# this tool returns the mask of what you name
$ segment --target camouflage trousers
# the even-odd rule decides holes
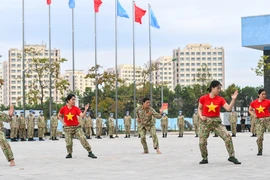
[[[182,135],[183,135],[184,129],[184,124],[178,124],[179,134]]]
[[[85,135],[88,137],[90,137],[92,133],[92,131],[91,127],[85,127]]]
[[[258,150],[262,150],[263,149],[263,145],[264,135],[265,130],[270,128],[270,117],[265,117],[267,118],[260,118],[256,119],[256,131],[257,135],[258,139],[257,137],[257,142]]]
[[[5,137],[5,135],[1,130],[0,132],[0,145],[5,156],[8,162],[12,160],[14,160],[13,154],[10,146],[8,142]]]
[[[102,132],[102,126],[98,127],[96,127],[96,132],[97,136],[101,136]]]
[[[114,128],[116,127],[113,126],[111,127],[109,127],[109,136],[113,135],[114,133]]]
[[[130,125],[125,125],[125,133],[126,135],[130,135]]]
[[[199,124],[198,126],[198,124],[194,124],[194,130],[196,135],[198,135]]]
[[[24,138],[25,140],[26,136],[26,128],[24,127],[20,127],[19,132],[19,136],[20,138]]]
[[[38,136],[39,138],[43,138],[43,137],[45,133],[45,128],[43,127],[38,127]]]
[[[57,136],[57,127],[51,127],[51,136],[52,138],[56,138]]]
[[[70,154],[72,154],[73,150],[73,138],[74,136],[78,137],[83,147],[89,152],[91,152],[91,148],[90,144],[86,140],[84,132],[82,130],[81,126],[65,126],[64,129],[65,133],[65,137],[67,152]]]
[[[148,130],[151,136],[152,136],[153,144],[154,149],[155,149],[159,148],[159,144],[158,139],[156,133],[156,129],[154,125],[149,127],[147,127],[139,125],[138,127],[138,131],[140,135],[141,139],[141,142],[143,146],[144,152],[146,153],[150,152],[148,150],[148,148],[146,140],[146,134]]]
[[[27,130],[28,138],[33,138],[34,134],[34,127],[28,127]]]
[[[251,130],[252,134],[256,134],[256,119],[255,119],[251,121]]]
[[[231,130],[232,134],[234,134],[235,136],[236,132],[237,124],[235,123],[231,123]]]
[[[16,127],[11,127],[10,138],[17,138],[18,132],[18,128]]]
[[[167,134],[167,132],[168,126],[166,125],[161,125],[162,129],[162,134]]]
[[[201,153],[201,155],[203,159],[207,159],[208,155],[207,146],[207,140],[209,136],[211,131],[212,131],[224,140],[227,151],[229,155],[229,157],[233,157],[235,156],[233,144],[232,139],[230,135],[226,129],[221,123],[222,122],[220,118],[218,117],[214,117],[216,118],[207,118],[207,120],[203,121],[203,119],[200,123],[199,136],[199,145]]]

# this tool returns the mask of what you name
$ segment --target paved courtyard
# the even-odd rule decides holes
[[[15,157],[16,163],[16,167],[10,167],[2,153],[0,153],[0,180],[21,179],[45,179],[58,180],[62,179],[93,180],[142,180],[151,179],[155,180],[168,179],[188,179],[186,180],[207,179],[247,179],[266,180],[270,179],[270,133],[265,133],[264,150],[264,155],[260,157],[256,156],[257,151],[256,138],[250,137],[251,133],[238,133],[236,138],[233,138],[236,153],[236,157],[243,163],[240,165],[235,165],[227,161],[228,156],[223,141],[219,138],[209,137],[208,145],[209,155],[209,164],[201,165],[198,163],[201,159],[198,144],[198,138],[195,138],[193,133],[186,133],[183,138],[177,138],[177,134],[168,134],[168,138],[164,139],[158,134],[162,155],[156,154],[152,147],[152,139],[147,138],[150,154],[146,155],[142,155],[142,147],[139,138],[133,137],[126,140],[122,134],[116,139],[110,139],[106,138],[89,140],[94,153],[99,158],[95,159],[91,159],[87,157],[87,153],[83,148],[78,140],[74,140],[74,150],[72,159],[65,159],[66,153],[65,142],[63,138],[58,141],[47,140],[44,142],[12,142],[11,144]]]

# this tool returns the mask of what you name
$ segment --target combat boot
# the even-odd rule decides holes
[[[262,150],[261,148],[258,152],[257,156],[261,156],[262,154]]]
[[[208,164],[208,159],[204,159],[200,162],[198,163],[200,164]]]
[[[165,137],[163,133],[162,139],[163,138]]]
[[[54,140],[58,140],[60,139],[57,139],[55,136]]]
[[[128,138],[130,138],[130,135],[128,135]]]
[[[44,139],[40,137],[39,140],[40,141],[44,141]]]
[[[114,139],[113,134],[112,136],[111,134],[110,139]]]
[[[19,141],[15,138],[13,138],[14,143],[15,142],[17,142]]]
[[[127,134],[124,138],[128,138]]]
[[[66,157],[67,158],[72,158],[72,154],[69,153]]]
[[[180,133],[178,137],[178,138],[181,137]]]
[[[197,133],[195,137],[198,137],[198,135]]]
[[[241,164],[241,162],[239,162],[235,157],[231,157],[227,159],[229,160],[227,161],[233,162],[235,164]]]
[[[165,138],[167,138],[167,132],[165,135]]]
[[[99,135],[97,138],[98,139],[102,139]]]
[[[152,138],[152,136],[149,136],[149,138]]]
[[[88,157],[94,158],[98,158],[91,152],[89,152]]]

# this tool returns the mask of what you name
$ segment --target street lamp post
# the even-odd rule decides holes
[[[161,107],[163,104],[163,86],[164,72],[164,66],[168,64],[169,63],[173,62],[177,60],[177,58],[173,58],[172,60],[167,63],[164,63],[162,67],[162,81],[161,94]]]

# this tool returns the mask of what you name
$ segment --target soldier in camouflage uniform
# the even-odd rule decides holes
[[[57,137],[58,120],[58,118],[56,114],[56,111],[54,110],[52,111],[53,115],[52,115],[50,120],[51,132],[51,139],[54,140],[58,140]]]
[[[234,106],[232,109],[232,111],[229,116],[229,119],[231,126],[232,137],[236,137],[236,133],[237,123],[237,114],[234,110]]]
[[[43,111],[38,112],[40,113],[39,117],[38,118],[38,133],[39,141],[44,141],[43,137],[44,137],[45,132],[46,122],[45,118],[43,114]]]
[[[3,152],[8,162],[10,162],[10,166],[15,166],[15,162],[14,160],[13,153],[9,144],[5,137],[5,135],[1,130],[0,132],[0,145]],[[3,127],[3,122],[9,123],[12,119],[12,116],[14,112],[14,108],[13,105],[10,105],[9,115],[5,114],[4,113],[0,111],[0,127]]]
[[[83,147],[87,150],[88,154],[88,157],[94,158],[98,158],[92,153],[91,147],[87,140],[86,139],[78,120],[78,116],[83,117],[85,116],[86,112],[89,107],[89,104],[86,105],[83,114],[81,111],[78,107],[75,106],[75,102],[76,98],[74,94],[69,94],[66,99],[67,105],[63,106],[60,110],[58,114],[58,117],[63,124],[64,126],[65,136],[66,146],[68,154],[65,158],[72,158],[73,146],[73,136],[76,135],[79,139]]]
[[[89,117],[89,112],[87,112],[86,115],[85,119],[84,117],[85,125],[85,134],[87,139],[91,139],[92,130],[91,129],[93,125],[93,122],[90,116]]]
[[[177,137],[183,137],[184,127],[184,116],[182,115],[182,111],[179,111],[179,115],[177,119],[177,123],[179,131],[179,136]]]
[[[12,142],[18,142],[17,138],[18,132],[18,127],[19,129],[18,124],[18,120],[16,119],[18,119],[16,115],[17,114],[15,111],[12,117],[12,119],[10,123],[10,130],[11,130],[10,134],[10,138]]]
[[[207,164],[208,162],[207,140],[209,136],[211,131],[213,131],[223,139],[229,155],[228,161],[232,162],[235,164],[242,164],[235,158],[235,154],[232,139],[230,135],[226,129],[224,125],[221,124],[220,109],[222,106],[225,110],[230,111],[234,105],[236,99],[238,94],[237,89],[232,96],[231,95],[232,99],[230,105],[228,105],[225,99],[219,96],[221,88],[221,83],[215,80],[211,82],[209,89],[208,87],[209,92],[210,93],[200,97],[199,102],[198,111],[201,121],[200,120],[199,139],[199,145],[201,153],[203,160],[198,164]]]
[[[158,138],[157,138],[155,125],[152,119],[153,116],[160,119],[162,116],[162,115],[158,113],[151,107],[150,106],[150,100],[149,98],[145,98],[143,99],[143,103],[141,106],[137,107],[135,112],[137,117],[138,125],[138,131],[141,137],[141,142],[143,146],[144,152],[144,154],[148,154],[149,153],[147,144],[146,139],[146,132],[149,131],[152,136],[153,144],[154,149],[155,149],[158,154],[161,154],[159,147]]]
[[[270,128],[270,117],[269,112],[270,104],[270,100],[266,99],[266,91],[265,89],[260,89],[258,92],[258,96],[260,97],[252,102],[251,103],[249,107],[249,113],[255,117],[256,121],[256,125],[257,141],[258,152],[257,155],[260,156],[262,155],[263,148],[264,132],[268,129]]]
[[[252,136],[250,137],[256,137],[256,118],[251,114],[250,118],[251,128]]]
[[[108,124],[109,128],[108,126],[109,132],[109,136],[112,140],[113,139],[115,138],[113,136],[115,127],[114,122],[113,113],[110,113],[110,117],[108,119]]]
[[[194,137],[198,137],[199,122],[199,118],[198,109],[196,109],[198,108],[194,109],[194,113],[192,117],[193,124],[195,133],[196,136]]]
[[[96,136],[97,134],[96,138],[99,139],[103,139],[101,137],[102,131],[102,127],[103,121],[101,117],[101,113],[99,111],[98,113],[98,117],[96,119]]]
[[[21,110],[20,115],[18,119],[19,129],[19,136],[21,140],[22,141],[26,141],[26,118],[24,116],[24,111],[22,111]]]
[[[27,127],[28,141],[35,141],[33,137],[34,137],[34,133],[35,121],[35,112],[32,110],[28,111],[31,113],[27,116]]]
[[[130,115],[129,116],[129,111],[126,111],[126,114],[124,118],[125,132],[126,135],[125,138],[130,138],[130,133],[131,121],[132,119]]]
[[[166,138],[167,137],[168,123],[168,116],[167,118],[166,113],[163,113],[163,115],[161,119],[161,124],[162,132],[163,136],[161,137]]]
[[[156,118],[153,116],[152,115],[152,120],[154,125],[156,126]],[[152,138],[151,133],[149,137],[150,138]]]

